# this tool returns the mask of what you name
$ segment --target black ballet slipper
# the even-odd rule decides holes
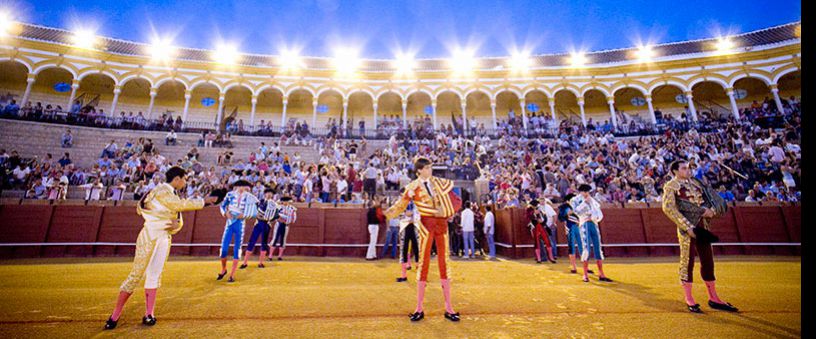
[[[445,312],[444,317],[449,320],[455,322],[456,322],[460,321],[460,317],[458,312],[454,313],[451,313]]]
[[[106,321],[106,323],[104,327],[105,330],[111,330],[116,328],[118,323],[118,320],[113,320],[112,317],[108,317],[110,318]]]
[[[422,320],[424,317],[424,312],[414,312],[416,313],[411,313],[409,316],[410,321],[414,322]]]
[[[148,326],[153,326],[156,324],[157,320],[153,315],[146,315],[148,316],[144,316],[142,320],[142,324]]]
[[[710,300],[709,299],[708,304],[711,308],[713,308],[719,310],[721,310],[731,312],[737,312],[738,308],[734,306],[729,303],[717,303]]]

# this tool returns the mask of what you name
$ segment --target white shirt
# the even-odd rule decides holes
[[[551,227],[555,225],[555,223],[557,216],[557,212],[548,204],[543,204],[540,208],[546,216],[547,218],[547,225]]]
[[[348,184],[346,180],[344,179],[342,179],[337,182],[337,190],[339,194],[345,194],[348,187]]]
[[[494,234],[495,229],[494,225],[495,223],[495,219],[494,215],[492,211],[488,211],[485,216],[484,219],[484,232],[487,234]]]
[[[474,213],[471,209],[467,208],[468,209],[463,210],[461,214],[461,220],[462,228],[463,232],[473,232],[474,230],[474,217],[475,219]]]

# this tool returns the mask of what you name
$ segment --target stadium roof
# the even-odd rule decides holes
[[[748,50],[754,47],[788,42],[800,39],[800,21],[727,37],[733,42],[735,50]],[[677,57],[690,54],[713,51],[719,38],[715,38],[685,41],[650,46],[656,57]],[[71,45],[72,32],[64,29],[21,23],[22,29],[18,36],[22,39],[67,45]],[[101,37],[97,48],[108,53],[129,56],[148,56],[148,44],[105,37]],[[585,53],[588,65],[597,65],[631,61],[632,55],[638,47],[627,48]],[[530,68],[570,66],[569,53],[534,55],[530,57]],[[248,54],[241,54],[238,64],[261,67],[279,67],[278,57],[274,55]],[[176,50],[175,59],[189,61],[212,62],[211,51],[207,50],[181,47]],[[362,59],[357,71],[368,72],[390,72],[395,70],[393,60],[375,59]],[[449,67],[447,59],[435,58],[417,60],[414,71],[448,71]],[[477,58],[478,70],[500,70],[505,68],[508,57]],[[332,69],[332,57],[302,57],[302,61],[306,69]]]

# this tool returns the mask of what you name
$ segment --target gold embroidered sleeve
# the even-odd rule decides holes
[[[407,207],[412,198],[409,197],[408,192],[415,191],[416,185],[412,183],[412,184],[407,185],[405,191],[401,196],[396,202],[396,203],[385,211],[384,214],[386,218],[391,219],[395,218],[401,214]]]
[[[680,187],[678,183],[670,181],[664,185],[664,190],[662,198],[662,209],[665,215],[675,223],[680,230],[685,232],[689,228],[694,226],[680,213],[677,207],[675,197]]]
[[[199,198],[195,199],[182,199],[172,191],[168,190],[162,190],[155,193],[155,197],[162,205],[171,210],[177,212],[182,212],[202,209],[204,206],[204,200]]]

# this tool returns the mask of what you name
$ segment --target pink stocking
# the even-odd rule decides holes
[[[443,294],[445,300],[445,304],[446,312],[451,313],[455,313],[453,310],[451,303],[451,288],[449,279],[441,279]]]
[[[114,320],[114,321],[118,321],[118,320],[122,313],[125,304],[132,293],[129,293],[121,290],[118,296],[115,308],[110,318]]]
[[[697,303],[698,302],[694,301],[694,297],[691,293],[691,283],[689,282],[682,282],[683,286],[683,291],[686,295],[686,303],[690,306],[696,305]]]
[[[415,311],[416,313],[421,312],[423,312],[423,306],[424,300],[425,290],[427,283],[426,281],[419,281],[417,284],[417,306]]]
[[[146,315],[154,316],[154,311],[157,293],[157,289],[145,289],[146,307],[146,311],[145,315],[148,316]]]
[[[715,283],[715,281],[705,281],[710,300],[717,303],[724,304],[724,303],[718,296],[716,292]]]

